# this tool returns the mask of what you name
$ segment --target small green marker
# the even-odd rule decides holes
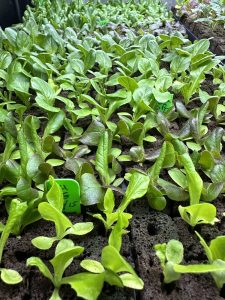
[[[109,21],[108,19],[102,19],[98,21],[98,22],[100,26],[104,26],[108,25]]]
[[[55,179],[55,181],[61,188],[63,193],[64,201],[64,205],[63,212],[68,213],[74,213],[79,214],[81,213],[80,198],[80,188],[79,184],[76,180],[70,179]],[[46,187],[47,191],[51,188],[51,184],[49,180],[47,181],[46,182]]]
[[[159,103],[158,105],[158,109],[162,112],[166,112],[171,108],[173,107],[173,94],[171,94],[170,96],[170,100],[169,98],[168,101],[164,103]]]

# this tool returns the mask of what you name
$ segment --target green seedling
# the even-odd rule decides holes
[[[113,228],[113,224],[118,221],[119,215],[125,228],[127,227],[132,216],[131,214],[124,212],[130,203],[134,200],[142,197],[146,194],[149,182],[149,178],[146,175],[136,172],[131,175],[128,187],[122,200],[118,208],[115,211],[115,200],[113,192],[111,189],[108,189],[104,197],[103,206],[104,207],[103,212],[105,214],[105,218],[100,214],[95,214],[92,216],[102,221],[105,227],[106,231]]]
[[[2,223],[1,225],[2,229],[2,232],[0,240],[0,264],[2,261],[2,257],[4,248],[7,242],[9,236],[12,231],[13,228],[17,223],[20,219],[21,216],[23,215],[27,208],[27,204],[16,199],[13,199],[10,206],[8,218],[5,227]],[[4,268],[0,268],[1,277],[2,281],[3,281],[8,284],[16,284],[22,281],[22,277],[21,276],[17,271],[9,269]]]
[[[27,260],[27,266],[36,266],[44,276],[48,278],[53,284],[55,288],[50,300],[60,300],[59,291],[61,285],[68,284],[75,290],[78,296],[84,299],[91,300],[97,299],[102,289],[105,282],[118,287],[127,287],[135,289],[143,289],[143,282],[137,275],[133,269],[113,246],[107,246],[102,249],[101,263],[97,261],[89,259],[86,259],[81,262],[81,266],[88,272],[79,273],[68,277],[63,277],[63,274],[68,266],[72,263],[73,258],[79,256],[84,251],[84,247],[75,246],[71,240],[63,239],[58,243],[55,252],[55,257],[50,262],[54,270],[53,274],[40,258],[36,257],[32,257]]]
[[[143,197],[146,193],[148,188],[149,182],[149,177],[146,175],[141,173],[135,172],[131,175],[130,179],[129,184],[127,188],[124,196],[117,210],[119,212],[124,212],[124,211],[132,201]]]
[[[101,263],[97,261],[90,259],[86,259],[81,262],[81,266],[88,272],[78,274],[68,277],[63,280],[64,283],[70,284],[73,289],[77,292],[78,296],[82,297],[85,299],[92,300],[96,300],[101,291],[104,281],[113,286],[122,287],[126,287],[139,290],[143,289],[144,283],[137,275],[131,266],[120,254],[115,248],[109,245],[103,248],[101,258]],[[88,283],[88,278],[92,276],[96,281],[89,282],[92,286],[90,286],[94,295],[87,297],[87,291],[82,291],[79,286],[81,281],[86,285]]]
[[[211,241],[209,247],[207,244],[204,239],[200,236],[200,234],[196,232],[197,235],[200,240],[200,242],[204,249],[209,262],[209,264],[204,264],[190,265],[184,266],[186,265],[178,265],[174,266],[174,270],[177,272],[185,274],[186,273],[198,274],[205,273],[211,273],[212,276],[218,288],[221,289],[223,286],[225,282],[224,276],[225,272],[225,259],[224,252],[225,240],[225,236],[219,236],[212,240]]]
[[[74,258],[82,254],[84,250],[84,248],[79,246],[75,246],[73,242],[73,241],[66,239],[62,239],[57,245],[55,250],[55,254],[54,258],[50,260],[50,264],[51,264],[54,271],[53,270],[53,274],[48,267],[40,258],[36,257],[31,257],[27,259],[27,266],[34,266],[38,268],[43,275],[51,281],[54,286],[54,290],[52,295],[50,299],[53,300],[58,300],[62,298],[59,295],[59,290],[61,286],[63,283],[63,275],[68,266],[71,264]]]
[[[118,220],[119,216],[120,213],[121,215],[122,220],[123,219],[125,223],[129,223],[129,219],[133,218],[132,217],[132,215],[128,213],[123,212],[119,213],[118,211],[114,211],[115,207],[115,200],[113,191],[110,189],[108,189],[105,194],[103,204],[104,209],[103,212],[105,216],[105,218],[100,214],[94,214],[92,215],[93,217],[98,219],[103,222],[104,226],[106,230],[107,231],[113,228],[114,222],[115,224]]]
[[[214,225],[215,223],[219,221],[216,217],[216,208],[213,204],[209,203],[198,203],[200,204],[196,204],[185,207],[179,206],[178,210],[183,220],[193,227],[200,224],[209,224]]]
[[[51,187],[46,196],[47,202],[39,203],[38,210],[42,218],[55,224],[56,236],[52,237],[48,237],[42,236],[37,237],[32,240],[32,244],[36,247],[40,249],[49,249],[55,241],[58,241],[62,239],[66,236],[70,234],[75,235],[83,235],[89,233],[93,228],[93,223],[91,222],[80,223],[72,224],[69,218],[66,217],[62,212],[64,204],[63,193],[60,187],[52,177],[50,179]]]
[[[165,168],[172,167],[175,163],[176,159],[175,158],[175,153],[173,145],[169,142],[164,142],[161,149],[160,153],[152,167],[148,168],[147,175],[148,173],[150,179],[150,183],[148,188],[147,197],[149,205],[154,209],[159,210],[163,210],[166,206],[166,199],[163,194],[157,186],[157,185],[160,181],[159,177],[162,169]]]
[[[156,251],[156,254],[160,261],[161,266],[163,270],[164,280],[165,283],[170,283],[174,281],[179,279],[182,275],[174,271],[174,266],[175,264],[179,264],[181,263],[183,259],[183,255],[184,251],[183,246],[181,242],[176,240],[170,240],[168,243],[158,244],[154,246],[154,250]]]
[[[218,287],[220,288],[224,285],[224,281],[225,263],[223,259],[224,257],[223,250],[225,240],[223,236],[219,237],[212,241],[209,248],[200,235],[196,233],[199,237],[200,241],[204,248],[207,256],[209,260],[209,264],[182,265],[180,264],[183,259],[183,253],[184,251],[182,243],[176,240],[171,240],[167,243],[159,244],[155,245],[154,248],[158,257],[160,261],[161,266],[163,270],[164,280],[165,283],[170,283],[179,279],[180,279],[181,275],[187,273],[194,274],[211,273]],[[220,249],[218,253],[217,249]]]

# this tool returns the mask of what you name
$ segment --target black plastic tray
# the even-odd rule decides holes
[[[30,4],[31,2],[31,0],[1,0],[0,3],[0,26],[3,28],[7,27],[20,22],[22,19],[23,14],[26,7],[26,5]]]

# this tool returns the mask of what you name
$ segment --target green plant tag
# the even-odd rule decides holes
[[[108,19],[102,19],[98,21],[98,24],[102,26],[104,26],[108,25],[109,21]]]
[[[163,103],[158,103],[158,109],[162,112],[166,112],[171,108],[173,107],[173,94],[170,94],[170,97],[167,102]]]
[[[75,213],[80,214],[81,212],[80,199],[80,188],[79,184],[76,180],[70,179],[55,179],[55,182],[61,187],[63,194],[64,199],[64,203],[63,212],[68,213]],[[46,188],[48,191],[51,187],[51,185],[50,181],[47,181],[46,184]]]

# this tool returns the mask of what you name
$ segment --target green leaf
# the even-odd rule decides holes
[[[56,242],[57,238],[53,237],[52,237],[39,236],[31,240],[32,244],[37,248],[43,250],[47,250],[51,248],[55,240]]]
[[[211,252],[212,256],[212,260],[215,260],[220,259],[224,261],[225,261],[225,255],[224,251],[225,243],[225,236],[219,236],[212,240],[211,240],[209,248]]]
[[[104,212],[105,214],[109,214],[113,212],[115,205],[115,201],[114,194],[112,190],[113,189],[107,189],[107,190],[104,197]]]
[[[166,149],[167,147],[166,142],[164,142],[160,152],[160,154],[157,159],[153,166],[148,170],[148,174],[150,177],[152,181],[153,181],[157,180],[160,174],[161,170],[162,169],[166,154]]]
[[[190,206],[185,207],[179,206],[179,212],[181,216],[187,223],[193,227],[197,225],[198,224],[209,224],[214,225],[218,220],[216,217],[216,207],[213,205],[209,203],[202,203],[198,204],[194,204]]]
[[[206,255],[210,263],[213,262],[212,254],[210,249],[206,242],[205,241],[197,231],[195,231],[195,232],[199,239],[201,244],[203,247]]]
[[[157,102],[160,103],[164,104],[171,99],[171,93],[167,92],[160,92],[160,91],[155,89],[153,92],[154,97]]]
[[[67,246],[62,249],[61,248],[59,252],[56,248],[56,254],[54,258],[50,260],[51,263],[54,269],[55,276],[55,279],[57,286],[60,286],[61,284],[63,274],[65,270],[72,262],[73,258],[79,256],[84,250],[84,248],[79,246],[72,246],[72,245],[68,247],[68,243],[66,242],[69,240],[63,240],[65,239],[61,240],[57,246],[57,247],[61,247],[60,244],[65,244],[65,242]]]
[[[221,270],[217,270],[217,271],[211,273],[212,277],[213,277],[218,288],[221,289],[223,286],[225,282],[224,278],[225,274],[225,262],[222,260],[218,259],[214,261],[213,264],[214,265],[221,268]]]
[[[101,261],[104,268],[108,269],[116,273],[125,272],[127,272],[131,274],[136,275],[135,271],[133,269],[129,263],[120,255],[119,251],[118,251],[112,246],[107,246],[103,248],[102,252]]]
[[[43,275],[47,278],[53,283],[53,277],[51,273],[48,268],[40,258],[36,257],[31,257],[27,259],[26,265],[29,266],[34,266],[38,268]]]
[[[183,188],[179,187],[178,186],[171,183],[162,179],[160,179],[159,178],[158,183],[164,190],[167,196],[172,200],[180,202],[181,201],[185,201],[189,199],[189,194]]]
[[[168,172],[171,178],[180,186],[184,189],[186,189],[188,186],[187,178],[186,177],[183,172],[182,173],[179,169],[175,168],[168,171]]]
[[[225,271],[225,265],[220,266],[222,265],[209,264],[205,264],[187,265],[188,266],[182,265],[176,265],[175,263],[174,268],[174,270],[179,273],[183,273],[198,274],[215,272],[220,271]]]
[[[49,159],[45,161],[47,162],[45,163],[47,163],[54,167],[63,165],[65,162],[64,160],[56,159]]]
[[[221,183],[219,182],[224,183],[225,181],[225,165],[223,164],[218,164],[216,165],[215,165],[212,169],[210,173],[210,176],[211,180],[215,183]]]
[[[131,175],[130,181],[128,186],[124,197],[118,209],[120,211],[124,211],[130,203],[131,201],[142,197],[146,194],[150,180],[148,176],[137,172],[136,172]]]
[[[132,274],[127,273],[125,274],[120,275],[120,279],[122,280],[124,286],[130,288],[134,289],[141,290],[144,288],[144,284],[142,280],[136,276],[135,276]]]
[[[160,211],[164,209],[165,209],[167,202],[161,191],[153,184],[150,182],[147,193],[147,197],[149,205],[154,209]]]
[[[48,104],[52,103],[52,102],[55,98],[56,94],[50,85],[45,81],[40,78],[36,77],[33,77],[31,80],[31,85],[34,90],[40,93],[43,97],[42,99],[46,99],[44,100],[47,101]]]
[[[1,272],[1,278],[4,283],[12,285],[20,283],[23,279],[19,273],[17,271],[10,269],[1,268],[0,270]]]
[[[26,202],[22,202],[22,204],[19,200],[13,199],[11,202],[8,214],[9,214],[8,217],[6,224],[2,232],[0,240],[0,263],[2,259],[3,250],[9,236],[13,229],[13,228],[22,217],[27,209],[27,204]]]
[[[170,283],[174,281],[179,280],[181,276],[181,274],[180,274],[176,272],[175,273],[174,267],[174,263],[169,261],[169,262],[166,263],[164,268],[163,270],[164,278],[164,282],[166,283]]]
[[[43,95],[38,94],[35,99],[35,100],[39,107],[40,107],[47,111],[51,112],[56,113],[60,112],[60,108],[54,107],[53,104],[48,104],[50,103],[46,102],[46,100]]]
[[[21,100],[25,100],[26,101],[28,100],[30,96],[29,92],[30,82],[28,78],[25,75],[21,73],[13,73],[8,76],[7,85],[7,89],[10,91],[14,91],[19,92],[19,93]]]
[[[128,213],[124,213],[124,212],[122,213],[118,213],[117,221],[118,222],[114,225],[109,237],[108,244],[112,246],[118,250],[120,252],[122,244],[122,235],[128,232],[123,229],[126,229],[129,225],[129,221],[132,217],[132,215]],[[108,216],[107,221],[109,224],[110,217],[109,218]],[[115,220],[112,220],[111,225],[112,223]],[[110,216],[113,215],[112,213]]]
[[[175,151],[173,146],[171,142],[166,141],[166,150],[165,157],[163,163],[163,168],[169,168],[173,167],[176,161]]]
[[[86,145],[94,146],[98,145],[99,141],[101,137],[104,133],[105,132],[105,128],[103,124],[96,120],[93,120],[92,122],[87,129],[83,134],[81,138],[80,139],[81,143],[85,144]]]
[[[84,235],[88,233],[93,230],[94,227],[92,222],[80,222],[82,223],[77,223],[74,225],[73,225],[71,229],[69,229],[71,233],[73,233],[75,235]]]
[[[12,61],[12,57],[10,53],[10,52],[2,50],[0,52],[0,68],[3,70],[7,69],[8,67]]]
[[[138,162],[143,162],[145,160],[144,153],[145,155],[143,147],[139,146],[134,146],[136,147],[132,147],[130,150],[130,155],[133,161]]]
[[[93,205],[99,203],[103,200],[103,196],[104,196],[102,187],[96,179],[94,175],[92,174],[86,173],[82,175],[80,180],[81,194],[81,203],[86,206],[89,205]]]
[[[105,131],[105,132],[100,139],[97,151],[96,150],[96,154],[95,167],[98,172],[99,173],[102,180],[105,185],[109,185],[111,180],[110,179],[109,171],[108,166],[109,145],[109,135],[108,131]]]
[[[224,185],[223,181],[218,183],[204,183],[202,194],[202,200],[207,202],[211,202],[217,198],[223,189]]]
[[[105,277],[104,273],[99,274],[95,274],[87,273],[83,272],[85,273],[80,273],[63,279],[62,283],[71,285],[71,288],[75,290],[77,294],[77,296],[87,300],[97,300],[97,299],[101,292],[103,287],[104,281],[104,277]]]
[[[128,274],[124,276],[120,274],[120,277],[125,286],[138,289],[142,289],[144,285],[143,281],[138,277],[133,269],[129,263],[125,261],[125,260],[115,248],[111,246],[107,246],[103,248],[101,260],[102,261],[102,265],[107,269],[116,273],[123,272],[128,272]]]
[[[40,203],[38,207],[38,210],[41,215],[43,219],[53,222],[55,224],[57,239],[62,239],[66,230],[67,229],[73,226],[73,225],[69,219],[61,212],[49,203],[43,202],[44,203]]]
[[[100,66],[100,67],[103,71],[105,73],[109,71],[112,67],[112,62],[108,54],[102,50],[97,50],[96,53],[96,61]]]
[[[118,78],[118,83],[127,89],[127,90],[132,92],[133,93],[138,86],[137,82],[133,78],[126,76],[121,76],[119,77]]]
[[[63,112],[62,110],[57,113],[55,113],[50,117],[46,127],[45,126],[44,135],[45,137],[49,135],[53,134],[57,131],[62,127],[64,121],[65,115],[64,110]]]
[[[32,155],[29,159],[27,163],[26,169],[27,171],[27,175],[32,179],[37,175],[39,171],[39,167],[42,162],[43,164],[43,161],[42,156],[41,158],[39,154],[38,154],[36,153]]]
[[[33,199],[38,198],[38,191],[35,189],[31,187],[31,183],[27,180],[23,178],[20,178],[18,182],[16,187],[17,191],[17,195],[21,200],[25,201],[29,201]]]
[[[190,198],[190,203],[191,205],[196,204],[198,204],[200,199],[203,187],[203,182],[201,178],[197,172],[196,173],[195,167],[190,157],[187,153],[180,155],[181,162],[183,165],[185,169],[187,176],[188,183],[188,187]]]
[[[213,167],[215,163],[214,164],[214,159],[211,152],[207,151],[202,151],[200,155],[200,160],[199,158],[198,164],[205,170],[213,169],[211,168]]]
[[[57,182],[56,182],[52,176],[50,176],[49,180],[51,187],[49,191],[47,192],[46,197],[48,202],[55,208],[61,212],[62,212],[64,204],[63,193],[61,188]]]
[[[184,57],[178,56],[178,57],[176,56],[172,61],[170,65],[171,70],[175,75],[175,76],[179,73],[181,73],[185,71],[189,68],[190,64],[190,58],[188,57]]]
[[[106,282],[112,286],[123,287],[123,283],[120,277],[114,272],[110,270],[105,270],[105,282]]]
[[[184,249],[182,243],[176,240],[171,240],[167,243],[166,250],[166,257],[167,261],[170,261],[176,264],[177,264],[181,263],[183,259]]]
[[[197,151],[197,152],[201,150],[201,146],[200,145],[193,142],[187,142],[186,145],[187,143],[187,147],[193,151]]]
[[[100,263],[97,261],[90,259],[86,259],[82,261],[81,260],[80,266],[81,264],[81,267],[88,271],[93,273],[97,273],[97,274],[105,272],[105,270],[101,263]]]

